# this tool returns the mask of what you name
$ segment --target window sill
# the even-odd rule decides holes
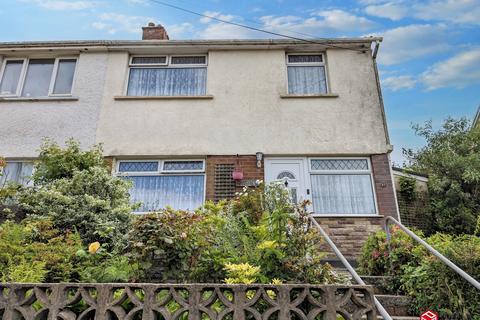
[[[80,99],[78,97],[70,96],[57,96],[53,97],[54,96],[50,97],[0,97],[0,102],[26,102],[47,101],[76,101]]]
[[[312,216],[316,218],[366,218],[364,217],[371,218],[384,218],[384,216],[379,214],[321,214],[311,213]]]
[[[329,93],[327,94],[299,94],[301,95],[293,94],[283,94],[279,96],[283,99],[294,98],[336,98],[340,96],[337,94]]]
[[[198,96],[114,96],[114,100],[180,100],[187,99],[185,100],[192,99],[213,99],[213,95],[200,95]]]

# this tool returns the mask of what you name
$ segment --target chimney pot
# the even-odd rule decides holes
[[[142,36],[142,40],[169,40],[169,37],[166,30],[165,29],[161,24],[155,25],[155,23],[150,21],[146,27],[142,27],[143,34]]]

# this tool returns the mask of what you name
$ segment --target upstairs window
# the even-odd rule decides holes
[[[130,96],[200,96],[206,94],[207,62],[207,58],[204,54],[194,56],[137,56],[131,57],[127,93]]]
[[[175,209],[190,210],[194,210],[203,204],[205,191],[205,164],[204,160],[136,160],[130,161],[122,160],[118,162],[117,171],[117,175],[133,182],[133,186],[130,192],[132,202],[136,203],[141,202],[141,207],[137,209],[137,212],[148,212],[162,209],[169,206]]]
[[[71,95],[71,93],[76,66],[77,58],[59,58],[37,59],[24,59],[6,59],[2,67],[0,74],[0,96],[6,96],[39,97]]]
[[[287,61],[288,87],[288,93],[294,95],[304,95],[327,94],[327,89],[326,76],[324,58],[324,54],[287,54]]]

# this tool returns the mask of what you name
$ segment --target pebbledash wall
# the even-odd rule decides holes
[[[0,67],[4,58],[43,57],[55,57],[74,56],[78,58],[71,97],[44,98],[40,99],[23,97],[12,99],[6,99],[0,98],[0,155],[12,159],[21,159],[36,158],[43,138],[47,137],[61,143],[72,137],[79,141],[86,149],[95,143],[95,134],[100,113],[108,57],[107,53],[95,52],[83,52],[64,50],[44,53],[40,50],[30,51],[20,48],[10,51],[4,57],[0,51]]]

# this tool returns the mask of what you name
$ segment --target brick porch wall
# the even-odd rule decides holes
[[[238,167],[243,171],[244,175],[244,180],[250,179],[259,180],[264,180],[264,169],[263,160],[262,163],[261,168],[257,168],[256,163],[256,155],[238,155],[238,159],[236,155],[212,155],[206,157],[206,200],[214,200],[215,190],[215,165],[220,164],[232,164],[237,166],[237,158],[238,160]],[[240,183],[237,183],[235,189],[236,192],[242,191],[243,187]]]
[[[393,180],[392,182],[391,170],[389,160],[387,154],[379,154],[371,156],[371,162],[375,188],[378,208],[379,214],[385,216],[391,216],[398,220],[398,215]]]
[[[377,232],[383,228],[383,216],[376,217],[324,217],[326,218],[317,217],[316,219],[345,257],[347,260],[356,260],[360,255],[362,246],[370,234]],[[335,255],[326,242],[322,247],[327,254],[328,259],[336,259]]]

